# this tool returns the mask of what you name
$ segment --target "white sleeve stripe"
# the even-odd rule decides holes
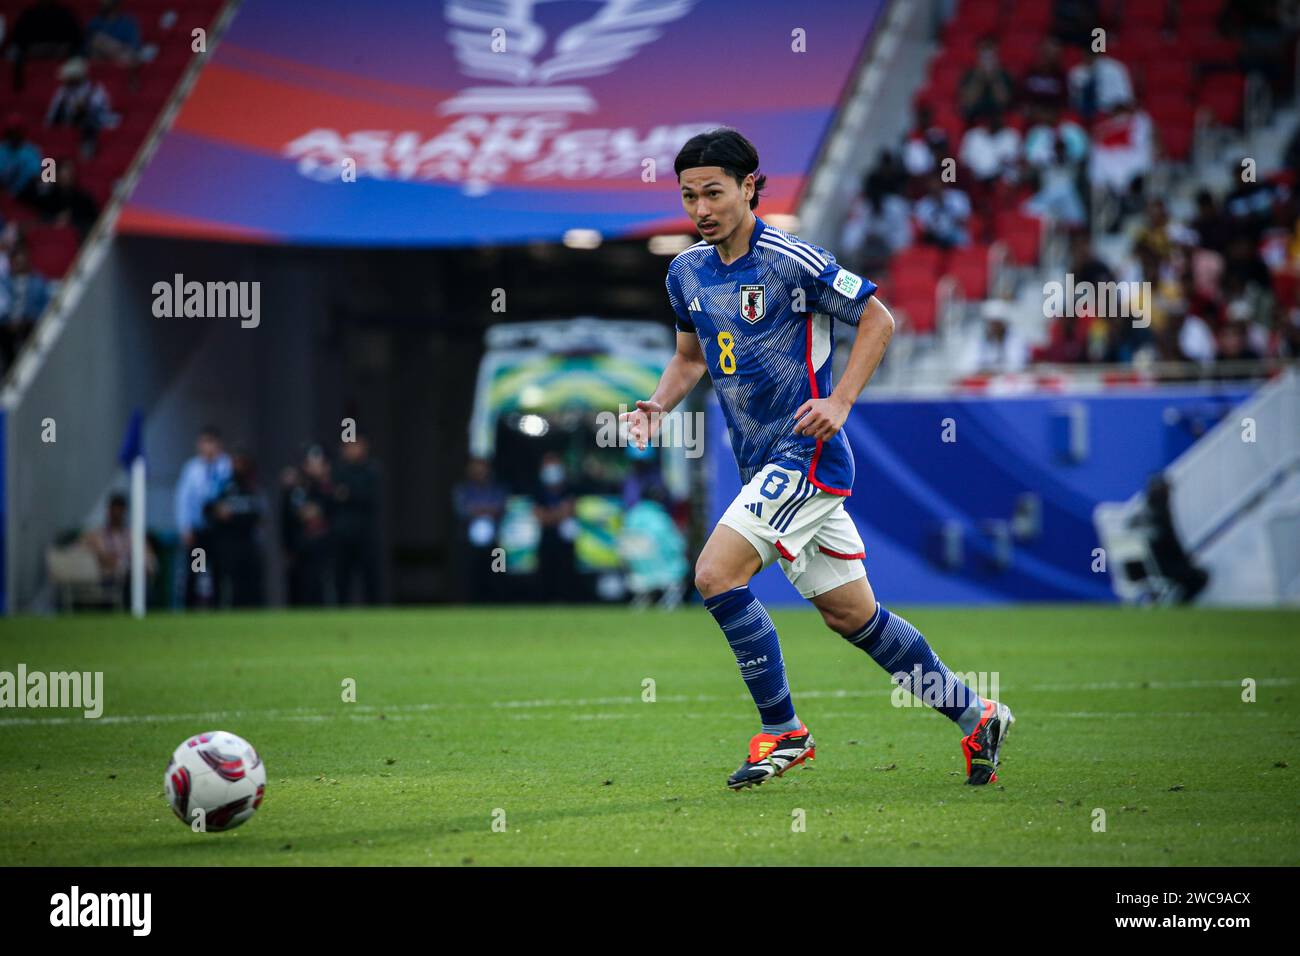
[[[813,247],[808,243],[777,233],[765,230],[764,237],[789,246],[793,249],[804,252],[823,268],[827,265],[827,260]]]
[[[756,245],[781,253],[802,265],[811,273],[815,276],[820,276],[822,270],[810,261],[798,253],[786,247],[766,242],[764,239],[760,239]]]

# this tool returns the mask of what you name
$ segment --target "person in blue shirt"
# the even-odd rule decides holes
[[[703,238],[673,259],[666,278],[667,294],[676,317],[677,345],[653,395],[625,416],[632,439],[642,448],[655,434],[661,416],[682,401],[707,371],[719,399],[744,487],[723,515],[696,561],[695,584],[731,647],[761,719],[761,731],[752,737],[746,758],[726,782],[734,790],[760,784],[815,756],[814,738],[795,712],[777,633],[769,614],[748,587],[752,576],[775,561],[830,628],[867,653],[903,686],[961,726],[970,785],[994,781],[999,749],[1013,717],[1006,705],[984,700],[951,673],[912,624],[877,603],[862,564],[866,549],[843,503],[853,490],[856,462],[842,429],[855,402],[881,361],[895,322],[876,295],[877,285],[842,268],[828,251],[764,222],[753,213],[765,184],[755,146],[734,129],[720,128],[687,140],[674,162],[683,206]],[[840,382],[831,382],[836,319],[858,329]]]
[[[142,44],[139,26],[134,15],[123,12],[121,0],[102,0],[100,12],[88,22],[86,29],[86,54],[94,58],[105,59],[124,66],[134,66],[139,62]]]
[[[33,196],[32,189],[41,171],[42,158],[38,150],[26,137],[25,122],[20,114],[11,114],[6,120],[3,135],[0,139],[0,186],[13,197],[27,201]]]
[[[175,492],[175,518],[181,546],[185,577],[184,598],[187,607],[214,606],[220,601],[215,584],[219,577],[210,506],[220,494],[232,475],[231,459],[224,453],[220,432],[213,426],[204,426],[198,436],[195,455],[184,464]],[[203,549],[205,572],[195,572],[195,548]]]
[[[0,374],[9,367],[49,303],[52,293],[50,282],[32,268],[27,247],[21,240],[15,247],[9,258],[9,270],[7,275],[0,275]]]

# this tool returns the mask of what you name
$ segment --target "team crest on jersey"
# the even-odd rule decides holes
[[[763,318],[765,311],[764,285],[740,285],[740,313],[742,318],[751,323],[755,323]]]

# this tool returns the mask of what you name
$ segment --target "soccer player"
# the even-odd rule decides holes
[[[720,128],[690,138],[674,161],[683,206],[704,239],[674,257],[665,282],[676,320],[677,347],[653,395],[625,416],[632,439],[642,447],[656,434],[660,416],[678,404],[708,371],[724,413],[743,488],[716,525],[697,560],[694,583],[730,645],[761,718],[761,731],[750,740],[748,755],[726,782],[734,790],[760,784],[815,756],[814,737],[795,713],[776,628],[748,585],[753,575],[776,560],[796,589],[818,609],[826,625],[872,658],[905,687],[960,726],[969,785],[994,781],[999,752],[1014,717],[1005,705],[981,698],[953,676],[915,627],[877,603],[863,568],[864,545],[843,504],[854,482],[854,457],[841,427],[876,368],[892,335],[894,319],[874,294],[878,286],[842,268],[829,252],[761,221],[753,212],[765,183],[754,146],[734,129]],[[858,327],[842,380],[832,388],[833,319]]]

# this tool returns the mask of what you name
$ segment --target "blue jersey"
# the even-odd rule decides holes
[[[793,433],[795,412],[809,398],[825,398],[832,392],[831,371],[835,341],[833,318],[856,325],[876,284],[840,268],[830,253],[757,219],[747,252],[729,265],[722,262],[714,246],[702,241],[673,258],[665,281],[679,331],[697,333],[728,426],[732,449],[744,483],[767,464],[780,464],[803,472],[814,486],[832,494],[850,495],[854,476],[853,454],[842,429],[828,442]]]

